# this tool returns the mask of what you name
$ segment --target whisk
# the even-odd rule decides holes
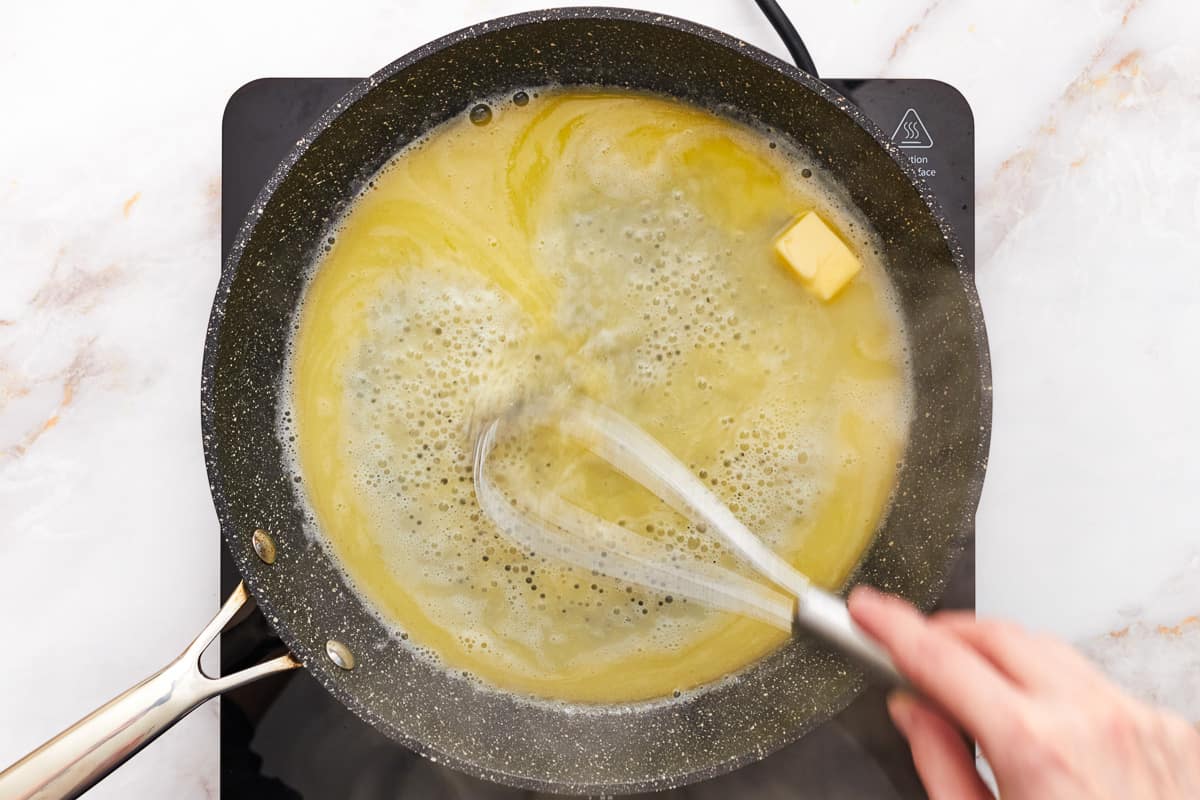
[[[708,607],[751,617],[793,633],[803,631],[814,635],[866,668],[878,682],[894,687],[908,686],[887,654],[853,622],[841,598],[817,586],[753,534],[680,460],[642,429],[613,410],[581,397],[557,408],[536,401],[524,403],[482,425],[475,441],[473,475],[475,492],[482,511],[504,533],[528,552],[547,556],[624,581],[688,599]],[[488,462],[500,433],[529,424],[552,424],[702,529],[710,532],[774,586],[767,586],[714,563],[675,560],[662,544],[599,517],[550,492],[524,504],[509,498],[493,480]]]

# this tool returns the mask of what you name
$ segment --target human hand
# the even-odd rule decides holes
[[[948,611],[925,617],[904,600],[860,586],[849,595],[850,615],[889,652],[896,664],[925,699],[898,691],[887,702],[893,721],[909,743],[918,773],[932,800],[975,800],[993,797],[978,774],[964,734],[977,740],[995,775],[1002,800],[1109,800],[1200,798],[1200,732],[1181,717],[1137,701],[1120,690],[1074,649],[1054,638],[1031,633],[1012,623],[976,619],[972,612]]]

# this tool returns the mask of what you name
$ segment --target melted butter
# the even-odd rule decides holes
[[[519,552],[478,513],[470,480],[471,422],[525,396],[568,388],[615,409],[646,429],[695,470],[746,523],[816,582],[836,588],[856,564],[887,507],[907,429],[909,379],[901,319],[866,228],[814,165],[740,123],[673,101],[638,94],[541,89],[526,106],[495,102],[487,125],[472,124],[464,113],[395,157],[351,208],[311,276],[293,344],[290,386],[298,472],[322,536],[358,591],[418,649],[497,688],[568,701],[615,702],[655,698],[703,685],[744,667],[779,645],[786,635],[757,622],[711,611]],[[659,539],[676,556],[733,564],[721,548],[645,492],[591,457],[543,432],[498,455],[506,489],[526,499],[550,490],[630,529]],[[831,304],[815,300],[772,256],[772,238],[795,215],[816,208],[864,260],[864,271]]]

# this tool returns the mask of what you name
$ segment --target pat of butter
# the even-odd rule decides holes
[[[779,256],[787,263],[800,279],[801,283],[823,301],[830,301],[861,269],[861,264],[856,256],[835,232],[826,224],[816,212],[809,211],[802,216],[776,239],[774,247]]]

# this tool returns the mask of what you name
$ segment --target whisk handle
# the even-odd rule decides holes
[[[873,681],[887,688],[912,690],[909,682],[899,671],[886,651],[872,639],[852,620],[844,600],[836,595],[815,587],[810,587],[798,596],[794,613],[794,629],[804,631],[816,636],[866,669]]]

